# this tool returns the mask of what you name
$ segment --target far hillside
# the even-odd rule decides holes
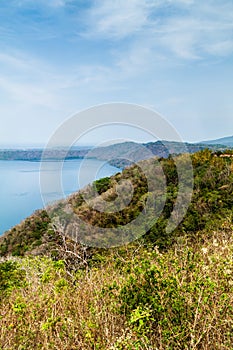
[[[228,136],[230,137],[225,137],[213,140],[207,140],[202,142],[203,144],[214,145],[223,145],[227,147],[233,147],[233,136]]]
[[[122,168],[133,163],[144,159],[148,159],[154,156],[165,158],[172,154],[194,153],[207,148],[213,151],[223,151],[231,146],[230,145],[218,144],[208,144],[208,142],[198,143],[187,143],[163,140],[154,142],[142,143],[128,142],[124,142],[102,147],[79,148],[75,146],[68,149],[62,147],[43,150],[44,149],[0,149],[0,160],[15,160],[28,161],[53,160],[74,159],[91,158],[108,161],[112,165]]]

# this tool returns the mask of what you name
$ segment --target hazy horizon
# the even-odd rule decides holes
[[[46,147],[46,143],[28,143],[14,144],[0,143],[0,149],[4,150],[5,149],[42,149]],[[183,142],[190,143],[198,143],[211,141],[221,139],[229,138],[233,137],[232,135],[227,135],[225,136],[219,137],[216,139],[211,138],[211,139],[205,140],[201,140],[190,142],[192,141],[183,140]],[[77,147],[84,148],[93,147],[96,145],[93,143],[79,143],[72,146]],[[139,143],[143,143],[156,142],[155,140],[149,140],[145,142],[137,142]],[[112,144],[127,142],[128,141],[123,140],[118,142],[113,142]],[[57,147],[62,147],[66,148],[67,146],[61,144],[61,145]],[[161,141],[168,141],[166,140],[158,140]],[[168,140],[171,141],[173,140]],[[134,142],[136,141],[131,141]]]

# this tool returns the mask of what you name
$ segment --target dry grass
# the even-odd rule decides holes
[[[75,285],[65,279],[63,269],[57,270],[50,261],[28,260],[23,261],[24,268],[26,268],[29,285],[13,292],[10,297],[4,300],[1,306],[0,334],[1,348],[4,349],[106,349],[110,348],[117,338],[124,330],[124,319],[119,315],[117,316],[110,312],[108,306],[108,300],[102,300],[100,295],[101,289],[105,284],[111,282],[113,278],[119,281],[119,276],[109,267],[88,272],[81,272],[78,280]]]
[[[180,349],[221,350],[233,348],[233,248],[232,227],[226,222],[227,227],[217,232],[213,232],[210,237],[194,244],[183,238],[170,251],[163,253],[142,247],[132,250],[121,252],[116,250],[107,256],[99,266],[86,270],[79,270],[73,280],[67,275],[64,266],[61,262],[55,262],[45,258],[30,258],[16,259],[26,272],[27,285],[13,290],[10,295],[3,298],[1,302],[0,333],[0,349],[47,349],[88,350],[99,349],[104,350],[143,349],[147,350]],[[185,304],[193,306],[192,318],[187,319],[186,339],[182,339],[177,328],[172,323],[168,323],[165,330],[162,322],[154,322],[145,312],[149,310],[147,304],[140,317],[144,323],[140,327],[134,309],[129,317],[119,312],[119,307],[125,302],[119,298],[120,292],[131,275],[138,283],[138,287],[143,288],[146,270],[137,270],[144,261],[149,261],[150,265],[161,269],[163,279],[172,277],[177,281],[180,292],[185,299]],[[170,303],[165,290],[159,291],[163,304]],[[199,281],[209,282],[202,285]],[[151,330],[148,334],[145,327]],[[190,261],[194,263],[191,269]],[[166,330],[170,336],[165,336]]]

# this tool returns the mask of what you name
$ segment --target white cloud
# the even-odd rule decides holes
[[[54,107],[54,99],[51,93],[49,93],[48,89],[43,89],[43,87],[41,86],[36,85],[27,83],[19,82],[14,81],[8,78],[2,77],[0,77],[0,88],[8,93],[13,99],[14,100],[19,101],[25,103],[29,105],[35,105],[33,106],[42,105],[48,107]]]
[[[1,66],[0,73],[0,86],[1,90],[6,92],[12,100],[31,105],[38,105],[50,107],[54,107],[56,104],[56,97],[55,92],[57,88],[55,82],[56,76],[48,65],[41,61],[19,52],[15,53],[0,53],[0,62]]]
[[[120,0],[116,1],[102,0],[98,0],[92,8],[88,11],[87,22],[88,20],[89,33],[87,33],[91,36],[97,36],[101,35],[117,39],[121,39],[130,35],[135,34],[139,31],[146,25],[148,20],[148,16],[150,12],[150,5],[148,0]]]
[[[218,42],[208,45],[207,50],[211,55],[222,56],[226,56],[230,55],[233,51],[233,41],[229,40],[225,40],[225,41]]]
[[[161,47],[165,47],[175,54],[176,57],[191,59],[203,58],[204,59],[206,55],[218,56],[222,56],[231,54],[233,41],[232,33],[233,29],[233,19],[232,15],[233,11],[233,2],[231,5],[223,1],[222,3],[215,2],[214,7],[211,1],[206,1],[205,3],[201,4],[196,1],[185,7],[185,13],[177,14],[174,16],[165,18],[160,27],[160,39]]]
[[[28,69],[28,62],[17,57],[16,56],[5,53],[0,52],[0,60],[1,66],[4,65],[11,66],[12,68],[19,69]]]
[[[67,104],[70,100],[77,107],[77,103],[80,93],[89,95],[91,90],[97,92],[104,90],[111,80],[116,80],[117,75],[112,68],[95,64],[89,65],[80,64],[72,65],[62,69],[58,66],[54,66],[39,59],[26,55],[21,52],[13,53],[0,53],[0,90],[5,93],[11,101],[22,104],[34,106],[35,110],[38,106],[53,110],[67,110]],[[108,90],[111,88],[108,85]]]
[[[115,40],[125,39],[129,39],[129,46],[133,46],[132,53],[135,47],[135,41],[137,41],[137,45],[140,51],[140,43],[145,52],[147,43],[149,51],[152,48],[151,52],[156,51],[168,56],[171,54],[177,58],[190,60],[205,58],[206,55],[219,56],[228,55],[232,53],[232,46],[233,40],[232,36],[233,26],[233,3],[226,0],[221,2],[209,0],[203,3],[193,0],[167,0],[163,1],[159,0],[155,1],[141,0],[121,0],[113,2],[108,0],[98,0],[89,11],[86,20],[88,31],[88,35],[90,39],[95,38]]]

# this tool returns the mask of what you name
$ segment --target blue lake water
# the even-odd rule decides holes
[[[44,200],[50,198],[51,201],[63,198],[95,180],[104,177],[112,175],[120,171],[118,168],[111,166],[107,163],[96,160],[80,160],[68,160],[63,163],[50,161],[46,162],[45,166],[41,166],[40,162],[18,161],[0,161],[0,196],[1,200],[0,215],[0,234],[17,224],[36,210],[44,207]],[[43,183],[46,182],[47,186],[43,186],[41,195],[41,171],[43,171]],[[57,191],[57,186],[53,187],[56,182],[61,183],[61,187],[63,192]]]

